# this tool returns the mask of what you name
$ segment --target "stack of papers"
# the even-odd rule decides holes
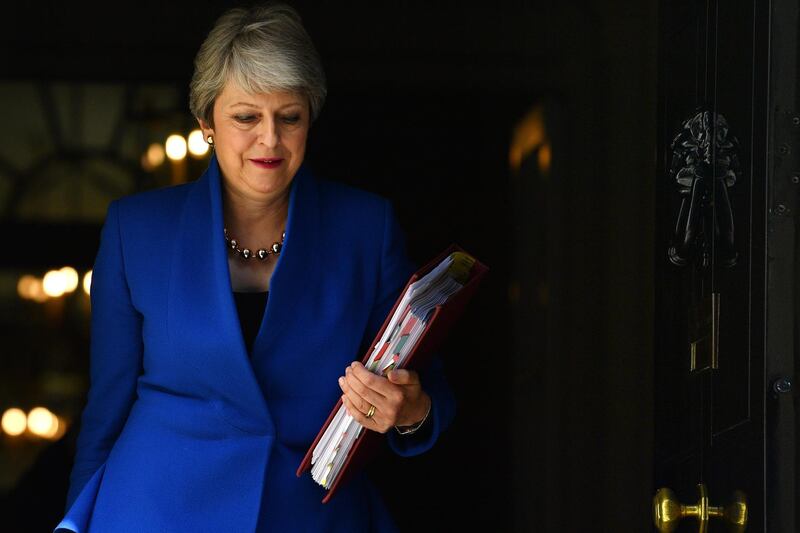
[[[466,283],[475,260],[465,252],[454,252],[422,278],[408,286],[378,342],[373,348],[365,367],[375,374],[386,376],[391,369],[403,367],[407,357],[414,349],[425,330],[429,319],[435,307],[443,304]],[[312,476],[315,481],[327,489],[331,487],[363,427],[348,414],[342,404],[313,451],[312,458]]]

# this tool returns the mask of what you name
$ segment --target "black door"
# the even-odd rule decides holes
[[[747,521],[746,531],[795,532],[800,522],[795,522],[795,426],[793,399],[797,290],[795,286],[795,203],[800,180],[800,105],[796,93],[798,1],[671,0],[660,3],[659,158],[656,193],[655,434],[655,481],[658,491],[653,510],[665,531],[684,514],[677,531],[739,531]]]

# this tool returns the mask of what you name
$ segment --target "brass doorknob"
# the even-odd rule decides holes
[[[681,520],[685,517],[696,517],[699,525],[698,532],[703,533],[707,532],[709,518],[720,518],[727,523],[731,532],[741,533],[745,531],[747,523],[747,503],[745,494],[739,490],[735,491],[732,501],[729,505],[722,507],[710,507],[706,486],[701,482],[698,486],[700,498],[696,505],[684,505],[679,502],[673,491],[667,488],[659,489],[653,499],[654,507],[654,522],[658,531],[662,533],[669,533],[675,530]]]

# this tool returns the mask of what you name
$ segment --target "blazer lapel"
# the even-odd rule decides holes
[[[302,165],[293,180],[290,196],[286,234],[283,247],[270,281],[269,296],[264,316],[257,336],[254,343],[253,351],[256,365],[260,357],[268,357],[277,337],[286,331],[296,314],[297,306],[302,304],[304,294],[308,288],[310,268],[320,257],[316,256],[319,218],[318,194],[315,181],[306,166]]]
[[[274,435],[274,424],[262,389],[245,346],[233,296],[223,231],[222,186],[218,164],[215,155],[204,174],[192,184],[181,213],[169,288],[167,324],[173,351],[182,361],[194,367],[195,372],[188,375],[193,380],[199,377],[202,394],[210,394],[231,424],[247,432]],[[294,177],[291,187],[285,241],[271,279],[268,302],[253,349],[254,357],[268,357],[270,349],[278,335],[290,324],[293,309],[302,296],[315,247],[316,225],[320,222],[316,184],[304,164]]]

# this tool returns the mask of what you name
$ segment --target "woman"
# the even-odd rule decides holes
[[[303,164],[306,137],[325,97],[324,75],[316,52],[295,11],[282,4],[227,11],[217,22],[198,53],[189,104],[214,152],[208,170],[196,182],[137,194],[110,203],[92,280],[91,388],[84,412],[64,521],[58,527],[69,531],[132,532],[392,531],[395,527],[381,500],[362,473],[341,488],[328,504],[319,503],[325,492],[309,476],[295,477],[295,471],[339,394],[348,410],[367,429],[387,433],[389,446],[399,455],[412,456],[428,450],[452,419],[455,403],[437,362],[422,375],[402,369],[385,378],[372,375],[356,362],[377,332],[412,270],[405,254],[403,238],[388,202],[371,194],[314,178]]]

